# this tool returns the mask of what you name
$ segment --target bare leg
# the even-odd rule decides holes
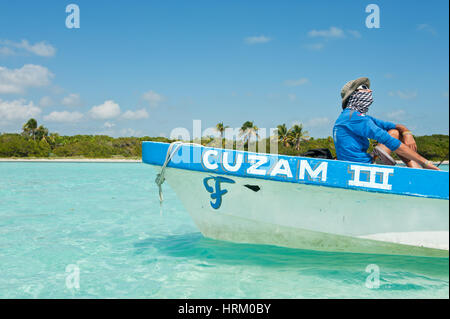
[[[422,168],[417,162],[410,160],[407,159],[397,154],[398,157],[404,162],[407,167],[416,168]],[[397,129],[393,129],[388,131],[388,133],[393,137],[400,140],[402,143],[403,141],[403,135],[402,137]],[[391,150],[384,145],[382,144],[378,144],[383,150],[389,154],[391,154]]]

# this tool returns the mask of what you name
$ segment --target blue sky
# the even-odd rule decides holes
[[[440,133],[448,135],[449,95],[449,1],[282,1],[83,1],[4,1],[0,2],[0,132],[18,132],[25,121],[32,116],[51,130],[64,134],[107,134],[113,136],[167,135],[178,126],[191,130],[193,119],[201,119],[203,130],[222,121],[231,127],[239,127],[247,120],[254,121],[258,127],[268,129],[280,124],[302,123],[313,137],[325,137],[331,135],[333,124],[340,112],[340,89],[349,80],[365,75],[371,79],[375,100],[368,114],[408,126],[417,135]],[[66,29],[66,5],[76,3],[80,9],[80,29]],[[365,8],[372,2],[380,7],[380,28],[367,29]]]

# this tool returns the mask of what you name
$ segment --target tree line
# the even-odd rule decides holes
[[[173,142],[173,140],[163,137],[123,137],[115,138],[104,135],[84,135],[64,136],[51,132],[43,125],[39,125],[35,119],[30,119],[23,125],[21,134],[6,133],[0,134],[0,157],[39,157],[50,158],[54,157],[93,158],[133,158],[137,159],[141,157],[141,146],[143,141]],[[311,149],[328,148],[334,157],[336,155],[332,136],[325,138],[311,138],[301,124],[297,124],[288,129],[286,124],[279,124],[276,129],[276,143],[278,143],[278,153],[286,155],[300,155]],[[422,156],[433,161],[440,161],[448,155],[449,147],[449,136],[436,134],[429,136],[415,136],[419,152]],[[265,149],[250,148],[265,153],[270,153],[270,143],[274,142],[273,137],[262,139],[258,133],[259,129],[253,121],[245,121],[238,132],[244,144],[244,149],[248,149],[259,141],[264,141]],[[227,145],[224,134],[228,127],[223,122],[216,124],[216,129],[220,136],[220,143],[214,144],[215,138],[211,136],[202,138],[202,145],[213,145],[217,147],[223,147]],[[230,144],[236,147],[236,140]],[[185,141],[189,142],[201,142],[199,141]]]
[[[141,158],[141,141],[153,141],[170,142],[170,140],[162,137],[153,138],[148,136],[139,138],[135,137],[123,137],[115,138],[104,135],[84,135],[62,136],[57,133],[50,133],[48,129],[41,125],[38,127],[36,119],[30,119],[22,127],[22,131],[20,134],[4,133],[0,135],[0,157],[43,157],[47,158],[56,157],[65,157],[106,158]]]

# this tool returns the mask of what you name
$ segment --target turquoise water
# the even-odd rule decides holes
[[[139,163],[23,163],[0,163],[0,298],[449,298],[449,258],[427,258],[315,252],[267,246],[235,244],[203,238],[172,190],[165,184],[163,209],[161,213],[155,183],[155,173],[152,167]],[[365,268],[373,263],[379,268],[379,285],[366,286],[369,274]],[[78,278],[79,285],[73,284],[72,278]],[[75,276],[73,269],[77,269],[79,276]]]

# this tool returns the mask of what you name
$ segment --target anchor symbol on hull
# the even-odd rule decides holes
[[[222,203],[222,196],[226,194],[229,190],[221,189],[221,183],[235,183],[235,181],[231,179],[219,176],[215,177],[213,176],[209,176],[211,177],[204,178],[203,183],[205,187],[206,190],[210,193],[211,193],[211,199],[216,201],[210,201],[212,208],[216,209],[220,208],[220,207]],[[208,181],[211,180],[212,178],[215,182],[213,187],[208,184]]]

